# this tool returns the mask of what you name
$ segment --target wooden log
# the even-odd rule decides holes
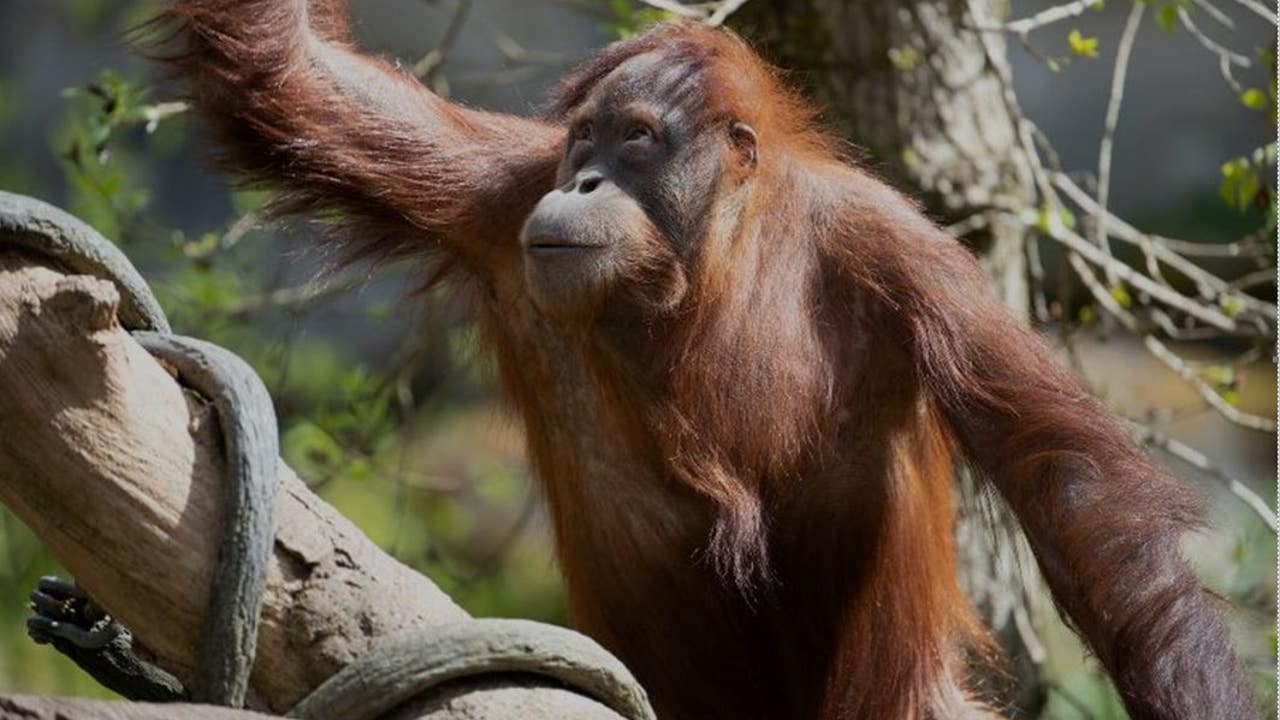
[[[605,720],[619,717],[590,698],[567,691],[509,679],[460,684],[444,688],[427,699],[411,701],[389,716],[387,720],[545,720]],[[23,720],[191,720],[266,720],[275,717],[247,710],[234,710],[207,705],[136,703],[66,698],[15,695],[0,697],[0,718],[19,718]]]
[[[222,465],[216,419],[210,406],[186,390],[117,324],[118,292],[107,280],[61,273],[48,259],[0,246],[0,501],[34,532],[94,599],[128,628],[159,665],[184,678],[193,664],[221,531]],[[346,519],[312,493],[282,462],[277,529],[251,686],[251,707],[280,713],[387,635],[403,630],[464,620],[470,616],[428,580],[384,553]],[[405,717],[512,717],[617,718],[601,704],[566,690],[521,682],[480,681],[456,683],[445,698],[417,704]],[[11,697],[2,702],[34,708],[35,717],[49,716],[66,700]],[[158,715],[143,705],[126,705],[129,709],[97,708],[121,718],[175,717],[174,706]],[[104,717],[91,706],[72,704],[65,717]],[[225,717],[203,710],[179,717]]]

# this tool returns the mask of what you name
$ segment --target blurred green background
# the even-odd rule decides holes
[[[473,354],[471,334],[444,296],[413,294],[417,278],[412,265],[326,274],[308,223],[266,224],[257,214],[265,195],[232,190],[211,167],[198,128],[174,102],[174,89],[156,81],[156,67],[126,50],[125,31],[153,13],[155,0],[0,0],[0,189],[31,194],[67,208],[119,243],[152,283],[177,332],[213,340],[241,354],[260,372],[276,400],[285,459],[318,491],[385,549],[431,577],[472,613],[564,622],[559,582],[537,493],[527,473],[519,430],[501,411],[487,369]],[[419,65],[435,90],[473,104],[525,113],[535,110],[546,87],[577,60],[657,16],[622,1],[477,1],[457,38],[445,41],[454,4],[421,0],[369,0],[353,8],[366,46]],[[1230,98],[1198,102],[1188,88],[1205,87],[1216,69],[1206,57],[1192,73],[1169,68],[1185,47],[1153,35],[1151,55],[1169,62],[1140,67],[1137,117],[1125,117],[1135,141],[1117,150],[1114,205],[1146,229],[1227,241],[1264,223],[1258,214],[1235,209],[1220,199],[1222,161],[1263,144],[1275,126]],[[1128,339],[1094,328],[1089,306],[1074,311],[1081,365],[1094,388],[1126,416],[1156,418],[1169,434],[1193,444],[1265,498],[1275,497],[1275,437],[1237,429],[1204,408],[1193,392]],[[1207,583],[1233,600],[1232,623],[1250,668],[1274,713],[1276,536],[1209,477],[1173,463],[1169,469],[1207,491],[1214,500],[1214,530],[1188,540],[1187,548]],[[107,696],[69,662],[24,638],[25,597],[40,575],[62,572],[25,528],[0,508],[0,692]],[[1011,55],[1023,104],[1055,141],[1067,165],[1096,152],[1096,130],[1079,128],[1078,117],[1100,118],[1106,72],[1082,63],[1054,76],[1015,46]],[[1039,629],[1050,649],[1045,675],[1054,686],[1047,717],[1121,718],[1124,712],[1068,630],[1053,623]],[[1223,383],[1233,403],[1251,412],[1275,417],[1275,368],[1263,356]],[[428,54],[442,42],[456,42],[442,65]],[[1014,3],[1020,14],[1040,5]]]

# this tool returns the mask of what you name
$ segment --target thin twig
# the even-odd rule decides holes
[[[1200,377],[1196,370],[1153,335],[1148,334],[1143,337],[1143,342],[1150,352],[1191,385],[1204,400],[1230,422],[1249,429],[1270,433],[1276,433],[1276,420],[1258,415],[1244,412],[1231,405],[1212,387]]]
[[[1239,4],[1263,18],[1274,26],[1278,24],[1276,14],[1266,6],[1256,0],[1234,0]]]
[[[1099,150],[1097,204],[1092,230],[1094,242],[1107,256],[1111,255],[1108,239],[1108,218],[1107,209],[1111,176],[1111,166],[1115,132],[1122,103],[1129,62],[1146,7],[1144,2],[1133,2],[1118,45],[1111,83],[1109,100],[1105,115],[1104,128]],[[1114,286],[1118,280],[1113,272],[1107,268],[1106,274],[1109,283]],[[1161,280],[1157,266],[1153,275],[1155,279]],[[1154,264],[1148,253],[1149,271]]]
[[[261,219],[257,211],[249,211],[238,218],[222,236],[219,241],[219,247],[223,250],[230,249],[240,242],[248,232],[258,227]]]
[[[493,43],[508,63],[514,63],[547,67],[560,68],[576,63],[576,59],[566,54],[557,52],[528,49],[498,28],[490,26],[490,32]]]
[[[1140,442],[1157,448],[1184,463],[1212,477],[1220,482],[1258,516],[1273,533],[1277,533],[1277,516],[1265,500],[1241,481],[1227,473],[1198,450],[1148,425],[1130,419],[1129,422],[1138,433]]]
[[[1244,89],[1235,78],[1231,70],[1232,64],[1246,69],[1252,65],[1249,58],[1233,51],[1218,43],[1204,33],[1195,25],[1186,9],[1179,6],[1176,11],[1181,24],[1188,32],[1194,38],[1205,48],[1216,55],[1219,60],[1220,71],[1224,79],[1234,92],[1239,93]]]
[[[1051,320],[1045,280],[1045,271],[1040,250],[1038,233],[1028,232],[1025,239],[1025,251],[1031,283],[1033,311],[1035,319],[1039,322],[1046,323]]]
[[[998,25],[975,24],[975,29],[987,31],[1003,31],[1023,35],[1055,22],[1082,14],[1087,9],[1098,4],[1097,0],[1075,0],[1075,1],[1048,8],[1032,16]]]
[[[1015,602],[1012,611],[1015,628],[1031,661],[1037,665],[1044,663],[1048,656],[1044,643],[1036,632],[1025,602]]]
[[[450,19],[443,36],[438,45],[413,66],[412,72],[439,93],[444,90],[442,71],[459,38],[473,4],[473,0],[459,0]]]
[[[1093,264],[1110,271],[1117,279],[1129,283],[1137,290],[1148,294],[1158,301],[1182,311],[1224,331],[1234,332],[1238,330],[1237,321],[1216,309],[1199,303],[1166,286],[1160,284],[1123,263],[1103,253],[1093,244],[1074,232],[1064,227],[1053,227],[1051,222],[1051,236],[1055,239]]]
[[[987,228],[990,224],[990,218],[987,211],[978,211],[950,225],[945,228],[948,233],[957,238],[961,238],[971,233]]]
[[[360,277],[331,278],[325,277],[294,286],[275,289],[269,292],[245,296],[225,310],[232,315],[239,315],[266,308],[289,308],[308,305],[316,300],[350,290],[360,286],[366,281]]]
[[[1219,256],[1208,251],[1209,248],[1222,247],[1204,243],[1194,243],[1141,232],[1117,216],[1107,212],[1111,236],[1126,242],[1147,246],[1146,250],[1156,255],[1160,260],[1195,282],[1202,297],[1215,299],[1234,290],[1229,283],[1185,258],[1183,254],[1210,256]],[[1065,174],[1057,173],[1052,178],[1053,185],[1085,211],[1095,215],[1099,208],[1092,197]],[[1277,311],[1276,305],[1242,294],[1233,296],[1242,306],[1267,318],[1274,323]],[[1234,257],[1242,254],[1237,250],[1229,250],[1220,256]]]
[[[1277,280],[1277,273],[1276,268],[1265,268],[1248,273],[1229,282],[1229,287],[1234,290],[1244,290],[1259,285],[1268,283],[1275,284]],[[1271,311],[1274,316],[1275,310],[1273,306]]]
[[[1123,307],[1097,277],[1092,268],[1079,254],[1074,252],[1069,254],[1068,259],[1072,267],[1098,303],[1130,332],[1137,333],[1141,332],[1141,324],[1133,313]]]
[[[1191,0],[1195,5],[1199,7],[1211,18],[1225,27],[1231,30],[1235,30],[1236,26],[1235,21],[1228,15],[1207,0]]]
[[[707,17],[706,11],[698,6],[684,5],[674,0],[640,0],[640,2],[651,7],[685,17],[695,18],[700,20]]]
[[[708,25],[715,27],[722,25],[728,18],[731,15],[743,6],[748,0],[723,0],[718,7],[705,22]]]

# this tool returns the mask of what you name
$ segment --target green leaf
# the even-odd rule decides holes
[[[891,48],[888,52],[889,59],[897,70],[905,72],[914,69],[919,64],[920,58],[919,52],[913,46],[907,45],[900,48]]]
[[[1231,317],[1236,316],[1243,308],[1243,304],[1239,298],[1233,295],[1224,295],[1219,302],[1219,306],[1224,315]]]
[[[203,234],[198,241],[186,242],[182,244],[182,252],[184,256],[190,259],[198,259],[207,257],[219,248],[220,240],[220,236],[216,233],[208,232]]]
[[[1255,110],[1265,110],[1269,103],[1269,99],[1265,91],[1257,88],[1250,88],[1241,93],[1240,98],[1241,103],[1248,108]]]
[[[1251,155],[1253,163],[1260,166],[1268,166],[1276,164],[1277,154],[1277,147],[1275,142],[1271,142],[1264,146],[1256,149]]]
[[[1232,555],[1232,562],[1237,565],[1243,564],[1248,557],[1249,545],[1244,538],[1237,537],[1233,546]]]
[[[310,421],[304,421],[295,425],[285,432],[281,440],[282,454],[301,474],[318,478],[326,475],[342,462],[345,453],[335,439],[318,426]]]
[[[1222,364],[1214,364],[1202,368],[1199,373],[1202,379],[1211,384],[1221,387],[1227,387],[1232,386],[1235,382],[1236,375],[1233,366]]]
[[[1156,14],[1156,21],[1159,26],[1167,32],[1172,32],[1176,29],[1178,22],[1178,6],[1172,2],[1159,8]]]
[[[1247,210],[1255,201],[1256,197],[1262,186],[1262,180],[1259,169],[1246,158],[1242,156],[1228,161],[1222,165],[1221,169],[1223,180],[1220,186],[1220,195],[1226,204],[1241,211]]]
[[[1115,285],[1108,289],[1109,293],[1119,306],[1126,309],[1131,307],[1133,303],[1132,297],[1126,288],[1122,285]]]
[[[1027,209],[1020,215],[1020,219],[1026,224],[1033,225],[1041,232],[1052,237],[1057,237],[1062,229],[1073,230],[1076,226],[1076,220],[1074,214],[1065,207],[1059,207],[1056,216],[1051,210],[1049,204],[1045,204],[1036,209]]]
[[[1068,35],[1068,43],[1072,53],[1079,56],[1093,58],[1097,58],[1098,39],[1095,37],[1086,37],[1077,29],[1072,29]]]

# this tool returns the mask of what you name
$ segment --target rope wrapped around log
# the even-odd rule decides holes
[[[226,456],[226,486],[223,533],[189,695],[196,701],[239,708],[244,704],[254,657],[267,565],[273,544],[278,454],[276,421],[269,393],[251,368],[234,354],[211,343],[172,334],[167,319],[144,280],[120,250],[78,219],[39,200],[0,191],[0,245],[35,252],[72,272],[110,280],[121,294],[117,319],[146,350],[176,368],[180,380],[209,400],[216,410]],[[620,662],[588,637],[563,628],[524,620],[473,619],[403,632],[383,638],[375,648],[360,655],[292,707],[288,716],[321,720],[369,720],[464,677],[484,682],[510,674],[539,677],[596,700],[627,720],[651,720],[654,716],[643,690]]]

